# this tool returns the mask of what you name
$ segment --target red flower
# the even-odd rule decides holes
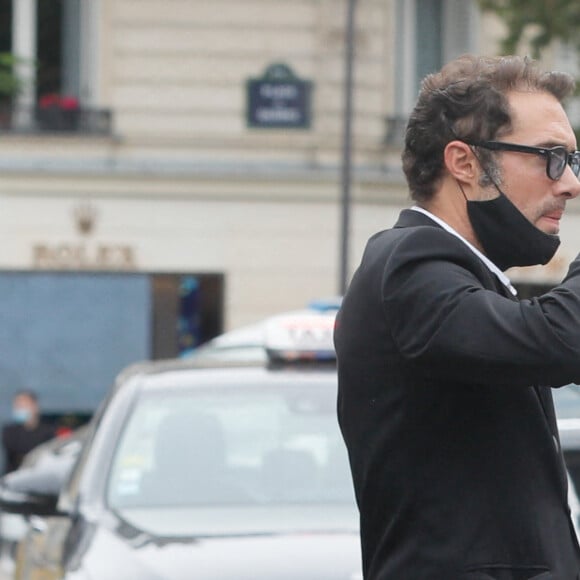
[[[77,98],[72,96],[64,96],[54,93],[49,94],[46,94],[40,97],[39,102],[39,106],[41,109],[45,109],[54,107],[63,110],[71,111],[79,109],[79,103]]]
[[[42,108],[46,108],[54,106],[58,106],[60,99],[59,95],[54,93],[46,94],[40,97],[39,102],[39,106]]]
[[[70,96],[62,96],[60,102],[60,107],[64,110],[76,110],[79,108],[79,104],[78,100],[74,97]]]

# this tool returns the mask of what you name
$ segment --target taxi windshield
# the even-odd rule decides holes
[[[167,389],[143,393],[137,402],[118,443],[109,477],[108,504],[114,509],[158,507],[179,507],[270,506],[344,503],[353,504],[354,500],[346,451],[336,422],[336,377],[330,373],[327,380],[292,387],[250,386]]]

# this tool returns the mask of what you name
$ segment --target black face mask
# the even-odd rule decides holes
[[[500,195],[496,198],[483,201],[473,201],[467,200],[467,212],[474,231],[487,257],[503,271],[515,266],[543,265],[550,261],[558,249],[560,241],[558,236],[545,233],[533,225],[517,208],[498,187]]]

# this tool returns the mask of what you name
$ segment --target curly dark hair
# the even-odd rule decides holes
[[[411,197],[417,201],[424,201],[432,197],[444,170],[443,154],[447,143],[457,138],[469,141],[481,141],[497,139],[511,129],[511,113],[507,96],[509,92],[516,90],[551,93],[561,102],[574,91],[574,81],[571,75],[561,72],[546,72],[541,70],[537,61],[521,56],[487,57],[464,55],[444,66],[439,72],[428,75],[423,79],[417,103],[408,121],[402,158],[404,171],[409,185]],[[485,164],[492,164],[492,153],[480,149],[478,157]]]

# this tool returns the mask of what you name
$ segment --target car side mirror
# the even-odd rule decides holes
[[[67,477],[60,471],[45,467],[22,468],[0,478],[0,509],[6,512],[24,515],[35,515],[46,516],[61,515],[57,508],[58,497]]]

